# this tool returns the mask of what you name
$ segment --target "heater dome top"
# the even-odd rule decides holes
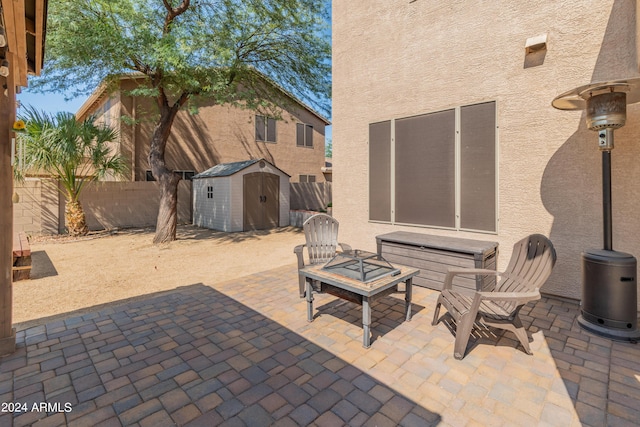
[[[587,100],[593,96],[605,93],[614,92],[622,92],[626,93],[626,104],[632,104],[640,102],[640,77],[637,78],[623,79],[592,83],[578,87],[558,95],[552,102],[552,107],[562,110],[583,110],[587,109]]]

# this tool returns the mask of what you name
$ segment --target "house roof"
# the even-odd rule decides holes
[[[79,120],[84,120],[98,105],[105,97],[109,95],[108,89],[108,85],[103,82],[98,86],[81,106],[76,113],[76,118]],[[263,75],[263,77],[268,83],[273,85],[281,91],[295,102],[325,123],[325,125],[331,125],[330,121],[308,105],[303,102],[269,78]],[[142,78],[145,76],[141,73],[131,73],[120,76],[120,80],[130,80]]]
[[[264,161],[284,174],[288,176],[291,176],[266,160],[262,159],[253,159],[249,160],[218,164],[207,170],[193,176],[192,179],[219,177],[230,176],[260,161]]]

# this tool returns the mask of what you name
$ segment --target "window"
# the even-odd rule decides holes
[[[496,232],[497,228],[496,113],[495,101],[416,116],[370,124],[369,129],[369,204],[370,220],[404,224],[431,226],[451,229]]]
[[[299,182],[307,182],[309,183],[316,182],[316,176],[314,175],[299,175]]]
[[[213,186],[207,186],[207,199],[213,199]]]
[[[276,142],[276,119],[270,118],[264,116],[256,115],[255,118],[255,130],[256,134],[255,138],[257,141],[270,142]]]
[[[296,145],[300,147],[313,147],[313,126],[309,124],[296,123]]]
[[[174,170],[174,174],[175,173],[181,177],[181,179],[186,180],[191,180],[194,175],[195,175],[195,171],[187,170]]]

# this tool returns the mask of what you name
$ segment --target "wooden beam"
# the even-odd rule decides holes
[[[4,18],[5,30],[7,37],[9,52],[13,53],[15,59],[11,65],[11,72],[13,75],[13,80],[16,85],[27,86],[26,40],[25,13],[23,0],[1,0]]]
[[[27,59],[26,34],[25,9],[24,0],[13,0],[14,6],[14,16],[15,30],[17,41],[17,48],[15,57],[19,58],[18,61],[18,66],[20,70],[19,75],[15,77],[17,85],[25,87],[27,86]]]
[[[17,41],[15,29],[14,24],[15,20],[14,15],[13,0],[1,0],[2,8],[2,12],[4,19],[5,30],[7,39],[8,46],[8,50],[12,52],[17,52]]]
[[[25,17],[25,25],[26,31],[27,33],[35,36],[36,32],[36,26],[35,21],[32,20],[27,17]]]
[[[12,201],[13,189],[13,181],[11,161],[11,152],[12,122],[15,112],[15,84],[12,73],[6,78],[0,76],[0,90],[5,83],[8,88],[8,96],[4,96],[0,91],[0,128],[0,231],[0,253],[4,254],[0,258],[0,355],[12,353],[15,349],[16,337],[12,322],[13,297],[12,292],[12,257],[9,253],[13,251],[13,205]],[[8,61],[15,60],[15,56],[8,52]]]
[[[45,36],[44,32],[46,15],[45,17],[45,0],[36,0],[35,9],[35,16],[36,20],[35,25],[35,37],[36,43],[35,50],[35,74],[40,75],[43,65],[43,61]]]

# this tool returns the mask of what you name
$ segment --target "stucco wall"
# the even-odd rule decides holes
[[[581,297],[580,253],[583,249],[602,246],[601,166],[596,133],[586,129],[583,112],[560,111],[551,107],[551,101],[562,92],[595,81],[638,76],[636,49],[636,1],[588,0],[517,2],[504,0],[491,2],[370,0],[366,2],[333,1],[333,126],[334,216],[341,222],[340,239],[358,248],[375,250],[375,235],[400,230],[500,242],[498,269],[506,267],[513,243],[530,232],[549,235],[558,253],[558,264],[542,292],[577,299]],[[372,223],[368,219],[368,124],[425,113],[486,101],[497,101],[498,149],[498,234],[478,233]],[[640,157],[640,106],[629,106],[626,126],[616,132],[616,147],[613,151],[614,248],[640,257],[640,169],[636,160]],[[535,56],[525,57],[525,40],[547,32],[547,50]]]

